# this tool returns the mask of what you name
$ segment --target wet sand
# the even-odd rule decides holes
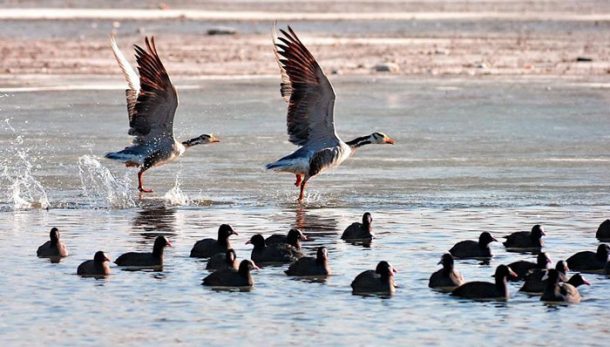
[[[119,74],[108,43],[108,34],[117,32],[120,46],[127,52],[131,44],[141,43],[144,35],[157,35],[157,45],[171,74],[176,77],[211,76],[277,75],[277,67],[272,57],[270,34],[274,19],[279,21],[278,26],[292,25],[329,74],[361,75],[482,76],[525,76],[568,77],[606,81],[610,80],[610,5],[603,1],[564,1],[560,2],[448,1],[427,2],[405,1],[315,2],[243,1],[226,4],[221,1],[160,4],[139,9],[126,2],[118,2],[113,9],[101,9],[103,2],[92,2],[89,9],[70,8],[71,2],[54,1],[44,4],[55,9],[16,8],[35,4],[7,1],[0,17],[3,30],[0,34],[0,80],[9,81],[15,76],[32,75],[25,83],[35,84],[45,76],[108,75]],[[207,30],[218,27],[230,27],[238,32],[234,35],[209,36]],[[391,72],[377,72],[378,64],[389,64]]]

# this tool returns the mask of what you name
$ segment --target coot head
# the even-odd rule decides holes
[[[308,240],[307,236],[300,231],[300,230],[296,228],[291,228],[287,235],[287,239],[288,243],[292,244],[291,240],[292,241],[301,240]]]
[[[260,234],[255,234],[257,235],[253,235],[246,243],[247,244],[251,244],[256,248],[263,248],[266,246],[264,237]]]
[[[230,225],[226,224],[222,224],[219,228],[218,233],[218,240],[225,240],[230,237],[228,236],[234,235],[238,235],[233,229]]]
[[[487,246],[489,243],[493,242],[497,242],[497,238],[496,240],[489,232],[484,232],[480,234],[479,240],[479,244],[483,246]]]
[[[59,230],[55,227],[53,227],[50,231],[50,237],[51,243],[52,245],[56,245],[58,242],[60,238]]]
[[[368,212],[367,212],[363,214],[362,220],[362,224],[367,227],[371,225],[372,221],[373,221],[372,218],[371,214]]]
[[[382,278],[387,277],[393,276],[397,271],[391,264],[386,261],[380,261],[377,266],[375,272],[381,275]]]
[[[539,268],[547,268],[548,266],[552,262],[545,252],[542,252],[538,254],[537,259],[537,264]]]
[[[542,226],[540,225],[534,225],[531,231],[532,237],[532,238],[536,239],[540,239],[541,237],[546,235],[546,234]]]
[[[319,263],[327,261],[328,257],[328,252],[326,248],[327,247],[318,247],[317,251],[316,258]]]
[[[579,273],[574,275],[570,278],[569,283],[575,287],[578,287],[582,285],[592,285]]]
[[[509,277],[512,278],[516,278],[518,277],[516,273],[509,267],[505,265],[499,265],[496,269],[496,271],[493,277],[495,277],[497,281],[498,280],[504,279]]]
[[[600,244],[597,249],[597,258],[603,261],[608,261],[608,257],[610,253],[610,247],[606,244]]]
[[[94,256],[94,262],[99,263],[109,262],[110,260],[103,251],[97,251]]]
[[[170,241],[164,236],[158,236],[155,240],[153,248],[156,249],[161,249],[167,246],[170,247],[172,247],[172,245]]]
[[[438,264],[442,264],[444,269],[453,269],[454,263],[454,259],[452,255],[448,253],[446,253],[442,255],[441,259],[438,263]]]
[[[239,268],[238,272],[242,274],[247,274],[252,270],[258,270],[260,269],[253,261],[249,260],[242,260],[239,266]]]
[[[567,262],[563,260],[561,260],[556,263],[555,270],[559,272],[564,274],[568,272],[569,270],[569,268]]]

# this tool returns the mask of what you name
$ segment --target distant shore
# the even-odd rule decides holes
[[[0,23],[4,29],[0,34],[0,87],[18,83],[45,84],[43,76],[120,75],[107,41],[109,34],[115,31],[120,46],[133,63],[131,44],[141,44],[145,35],[156,35],[158,49],[171,75],[176,77],[213,76],[263,76],[277,74],[277,66],[273,60],[270,35],[273,22],[277,20],[279,29],[291,24],[328,74],[347,75],[412,75],[432,77],[522,76],[569,77],[605,82],[610,81],[610,10],[601,4],[598,11],[592,11],[596,2],[590,1],[581,6],[578,1],[565,1],[558,7],[549,2],[536,3],[536,11],[526,11],[528,3],[516,1],[512,11],[503,9],[504,3],[484,2],[475,10],[466,3],[439,1],[424,6],[417,12],[413,2],[382,1],[377,11],[370,11],[371,1],[357,2],[348,8],[348,3],[341,1],[312,3],[305,11],[288,11],[277,2],[245,2],[240,11],[227,5],[213,2],[195,9],[173,8],[158,9],[7,8],[0,11]],[[11,80],[11,76],[25,76],[29,79]]]

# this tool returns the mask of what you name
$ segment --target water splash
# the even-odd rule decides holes
[[[189,197],[180,189],[181,184],[179,179],[179,175],[176,178],[174,187],[167,192],[163,197],[163,198],[168,204],[176,206],[182,206],[187,205],[191,202]]]
[[[105,167],[93,156],[88,155],[84,155],[78,158],[79,173],[82,186],[83,193],[93,208],[110,208],[117,209],[135,207],[136,203],[131,196],[129,188],[131,183],[127,172],[124,179],[118,179],[113,176],[109,169]]]
[[[40,181],[34,176],[33,171],[35,159],[30,156],[30,149],[24,146],[24,137],[18,134],[2,151],[1,155],[0,166],[1,173],[0,178],[0,187],[1,196],[6,197],[6,201],[0,201],[0,207],[5,206],[9,210],[19,210],[35,208],[49,208],[49,202],[46,191]],[[12,126],[9,119],[5,119],[5,124],[4,129],[16,134],[16,130]]]

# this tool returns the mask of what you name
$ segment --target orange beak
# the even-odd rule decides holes
[[[384,143],[389,144],[395,144],[395,140],[391,138],[388,137],[384,139]]]

